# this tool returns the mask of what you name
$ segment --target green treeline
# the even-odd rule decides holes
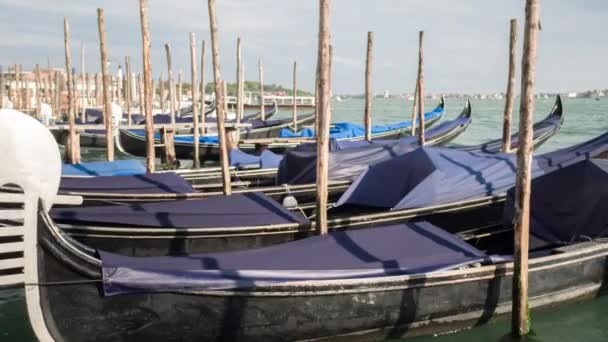
[[[285,92],[288,96],[292,96],[292,89],[285,88],[281,85],[273,84],[265,84],[264,88],[265,92]],[[255,81],[245,81],[244,88],[246,92],[250,92],[259,93],[259,82]],[[227,89],[230,96],[236,96],[236,83],[227,83]],[[206,94],[210,94],[214,92],[214,87],[213,82],[208,82],[205,87]],[[191,88],[191,83],[182,83],[182,91],[185,93],[190,92]],[[297,96],[313,96],[313,94],[307,91],[301,90],[297,90]],[[164,81],[165,89],[167,89],[169,85],[168,81]],[[159,91],[157,86],[157,88],[157,94]]]

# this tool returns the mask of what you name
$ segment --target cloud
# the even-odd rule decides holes
[[[503,92],[506,83],[508,20],[514,16],[520,20],[520,36],[523,32],[523,1],[494,1],[489,9],[487,0],[468,0],[454,4],[453,0],[388,0],[376,1],[354,0],[333,0],[331,21],[334,52],[333,87],[335,93],[360,92],[362,88],[366,38],[367,31],[375,31],[373,79],[374,88],[395,92],[411,91],[415,77],[418,31],[425,30],[425,75],[429,92]],[[64,15],[70,19],[75,58],[82,40],[86,45],[86,65],[89,71],[99,70],[99,61],[96,7],[105,8],[109,54],[116,63],[131,55],[134,70],[141,69],[141,41],[138,1],[100,0],[0,0],[0,18],[5,29],[0,35],[0,45],[3,49],[0,64],[21,63],[27,68],[37,63],[45,64],[48,56],[55,65],[63,64],[63,41],[62,22]],[[223,76],[231,80],[235,78],[235,48],[237,35],[242,37],[247,79],[257,79],[257,59],[263,58],[267,82],[290,84],[292,62],[298,60],[301,87],[312,89],[316,59],[318,23],[317,1],[221,0],[217,3]],[[605,70],[605,60],[608,50],[602,43],[608,24],[604,19],[608,11],[608,1],[590,0],[581,3],[564,0],[555,0],[542,7],[543,31],[539,39],[538,90],[565,90],[607,87],[599,70]],[[175,68],[189,71],[188,32],[195,32],[199,40],[210,40],[206,0],[161,1],[150,0],[150,17],[153,73],[157,76],[166,68],[164,43],[171,43]],[[207,65],[207,76],[212,69]]]

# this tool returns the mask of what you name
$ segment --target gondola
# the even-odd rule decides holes
[[[80,147],[106,148],[107,146],[106,131],[102,129],[103,130],[87,130],[80,132]],[[84,123],[77,121],[76,125],[86,124],[87,125],[103,124],[103,115],[101,109],[89,108],[87,111],[88,122]],[[55,139],[60,145],[65,146],[69,137],[69,130],[51,130]],[[170,114],[154,114],[155,122],[166,123],[170,122]],[[139,114],[135,114],[131,116],[132,124],[144,124],[144,117]],[[215,101],[210,101],[205,113],[209,113],[215,111]],[[123,115],[123,121],[128,121],[128,116],[125,112]],[[117,132],[113,133],[116,138]]]
[[[136,191],[142,196],[134,196],[139,200],[143,200],[146,192],[133,183],[120,185],[124,181],[124,177],[114,178],[105,178],[109,182],[102,182],[103,178],[97,178],[89,180],[81,179],[84,173],[76,166],[68,166],[73,171],[77,171],[79,180],[72,177],[65,177],[62,182],[61,193],[83,196],[87,199],[100,199],[104,197],[98,193],[104,189],[112,189],[105,200],[129,200],[129,194],[120,194],[118,189],[122,187],[124,191],[140,189]],[[150,180],[140,182],[140,186],[149,183],[165,184],[165,188],[169,189],[173,187],[176,192],[183,192],[181,187],[186,186],[185,181],[194,183],[189,192],[199,191],[212,192],[206,195],[215,195],[220,190],[221,174],[216,168],[208,170],[201,170],[197,172],[185,172],[174,174],[170,172],[163,172],[155,176],[146,176]],[[237,178],[234,183],[236,187],[250,187],[254,185],[257,187],[273,185],[280,156],[272,155],[273,161],[264,164],[265,153],[272,154],[268,151],[263,152],[261,158],[249,155],[237,150],[230,152],[231,165],[238,165],[243,162],[236,159],[244,156],[252,161],[257,160],[257,167],[266,164],[271,164],[272,168],[264,166],[260,169],[233,170],[232,172]],[[426,145],[431,146],[447,143],[466,130],[472,121],[471,117],[472,109],[468,100],[460,115],[452,120],[444,122],[426,131],[425,135]],[[348,145],[340,148],[357,148],[361,146],[380,144],[384,145],[397,144],[417,144],[417,137],[406,137],[399,140],[384,140],[368,142],[364,141]],[[151,189],[149,200],[158,200],[160,195],[157,189]],[[117,166],[115,171],[123,173],[130,171],[134,168],[127,164],[123,169]],[[136,175],[131,180],[138,182],[140,177]],[[297,193],[297,188],[292,188],[293,193]],[[198,194],[190,194],[191,199]],[[92,192],[87,193],[85,186]],[[343,185],[335,188],[344,189]],[[275,192],[271,189],[267,190],[271,193]],[[274,197],[281,196],[278,192]],[[205,196],[199,192],[198,196]],[[141,173],[142,168],[137,168]],[[239,180],[242,176],[243,181]],[[254,179],[256,175],[260,176]],[[124,164],[130,163],[120,162]]]
[[[270,150],[275,153],[283,153],[306,141],[313,141],[305,137],[279,137],[280,132],[285,132],[286,128],[292,125],[292,121],[289,119],[260,124],[255,122],[252,127],[241,133],[240,140],[252,140],[264,138],[275,138],[272,142],[264,143],[263,148]],[[119,130],[118,142],[117,146],[124,152],[136,156],[145,156],[145,136],[143,131]],[[216,137],[201,137],[199,141],[199,157],[208,160],[217,160],[219,156],[219,145]],[[380,131],[372,136],[373,139],[392,139],[397,138],[410,130],[412,125],[408,122],[400,123]],[[174,143],[177,157],[183,159],[191,159],[193,151],[193,136],[177,136]],[[429,119],[427,123],[428,127],[443,117],[445,102],[442,96],[440,104],[432,111],[425,114]],[[256,142],[239,143],[238,148],[246,153],[259,153],[262,144]],[[299,116],[297,127],[301,127],[313,123],[315,118],[314,113]],[[364,140],[364,135],[347,136],[336,139],[343,142]]]
[[[235,192],[245,192],[260,191],[281,202],[287,196],[295,197],[298,203],[297,210],[312,207],[305,203],[313,200],[316,194],[314,180],[314,153],[305,152],[300,156],[294,151],[294,157],[304,159],[305,163],[297,161],[294,175],[299,175],[304,166],[309,168],[307,183],[302,181],[307,178],[290,176],[289,169],[277,185],[273,185],[276,181],[277,169],[257,169],[231,170],[233,179]],[[175,194],[159,193],[157,189],[149,189],[150,194],[145,194],[143,190],[136,193],[121,193],[116,183],[113,190],[104,192],[103,187],[98,190],[79,188],[79,184],[71,185],[71,189],[64,189],[64,194],[84,196],[90,202],[118,201],[122,203],[144,201],[155,201],[182,198],[199,198],[222,194],[220,179],[220,172],[218,168],[210,168],[203,170],[178,172],[174,182],[182,182],[180,177],[192,184],[192,190],[200,193],[186,194]],[[368,152],[363,148],[366,158],[356,151],[330,152],[330,169],[337,171],[330,173],[330,198],[337,199],[349,186],[360,170],[364,169],[368,164],[382,160],[395,154],[383,147],[370,147]],[[461,114],[453,120],[441,124],[426,131],[426,141],[428,146],[445,142],[463,131],[471,121],[470,115],[471,109],[468,101]],[[534,125],[533,142],[536,147],[558,131],[563,121],[563,112],[560,99],[558,98],[552,112],[544,119]],[[470,147],[457,147],[458,149],[472,151],[499,152],[501,148],[501,139]],[[517,133],[512,136],[511,151],[517,150]],[[414,137],[404,137],[402,142],[416,144],[418,140]],[[371,144],[391,144],[390,140],[380,140]],[[413,149],[406,147],[406,149],[397,149],[398,154]],[[351,167],[349,173],[343,172],[347,165]],[[357,142],[356,145],[370,145],[364,142]],[[285,163],[284,168],[289,167],[289,163]],[[348,142],[345,147],[354,145]],[[314,152],[314,147],[307,149]]]
[[[7,248],[24,254],[7,258],[4,264],[9,266],[3,284],[24,284],[28,317],[39,341],[226,340],[271,341],[311,340],[364,340],[445,333],[482,324],[511,310],[513,264],[511,260],[513,235],[511,224],[487,227],[481,235],[465,226],[446,230],[431,222],[380,224],[373,228],[332,232],[327,236],[314,237],[265,248],[235,252],[164,257],[133,258],[87,247],[65,236],[49,216],[43,198],[49,194],[37,191],[25,182],[23,196],[0,194],[3,203],[24,208],[11,214],[13,219],[23,219],[22,223],[1,227],[2,231],[24,239],[24,243],[1,242]],[[578,195],[568,200],[571,205],[584,206],[597,203],[596,210],[608,210],[602,198],[608,193],[608,164],[585,160],[538,179],[533,183],[533,216],[529,269],[529,306],[533,308],[598,296],[604,286],[608,256],[606,217],[573,208],[574,218],[566,224],[552,224],[561,208],[553,212],[534,203],[559,203],[573,192]],[[24,177],[5,172],[0,181],[20,185]],[[555,182],[571,185],[562,188],[553,186]],[[595,189],[593,198],[587,195],[590,189]],[[508,209],[503,221],[510,222]]]
[[[284,207],[263,193],[232,194],[232,196],[215,196],[204,199],[185,201],[140,203],[127,206],[106,207],[102,206],[53,209],[52,216],[66,233],[84,243],[114,252],[144,255],[160,255],[222,251],[264,246],[279,242],[295,240],[309,234],[314,223],[281,222],[279,227],[256,225],[256,217],[284,211]],[[330,213],[329,226],[330,230],[365,226],[377,222],[388,223],[422,219],[447,213],[461,213],[463,217],[476,210],[470,221],[481,220],[484,216],[481,212],[494,210],[504,202],[506,190],[515,183],[515,155],[464,151],[433,147],[421,147],[410,153],[369,166],[346,190]],[[534,157],[532,168],[534,177],[550,173],[582,160],[604,155],[608,150],[608,133],[584,143]],[[217,221],[219,207],[222,215],[242,217],[242,223]],[[244,205],[231,207],[226,203],[238,203]],[[378,184],[392,184],[388,188]],[[132,248],[135,240],[139,248]]]
[[[371,224],[418,220],[449,213],[454,217],[456,213],[469,220],[483,220],[486,211],[490,213],[504,202],[506,190],[515,183],[515,155],[511,154],[462,151],[444,148],[422,147],[410,153],[369,166],[344,193],[329,214],[328,227],[332,230],[367,226]],[[305,237],[315,228],[313,223],[287,223],[278,227],[261,226],[254,224],[256,216],[279,212],[285,208],[279,203],[260,193],[232,195],[236,202],[248,203],[252,200],[259,204],[256,209],[244,209],[238,206],[230,207],[230,196],[214,196],[202,200],[142,203],[126,206],[53,209],[52,216],[66,233],[84,243],[117,253],[141,255],[160,255],[224,251],[264,246]],[[608,133],[584,143],[534,157],[532,168],[534,177],[550,173],[582,160],[605,155],[608,150]],[[233,220],[228,227],[215,219],[217,208],[223,208],[222,215],[241,217],[244,221],[235,225]],[[133,248],[133,241],[137,241],[138,248]],[[482,221],[481,226],[489,224]]]

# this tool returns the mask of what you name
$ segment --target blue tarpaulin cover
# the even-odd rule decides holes
[[[109,193],[132,194],[152,194],[175,193],[190,193],[194,191],[191,185],[180,176],[172,172],[162,173],[148,174],[129,176],[106,176],[79,178],[62,178],[60,184],[60,191],[69,192],[90,192]]]
[[[607,236],[608,232],[608,160],[585,160],[539,177],[533,180],[531,190],[530,231],[533,236],[550,244],[566,244],[601,237]],[[508,193],[504,216],[506,225],[510,226],[513,221],[514,213],[514,187]]]
[[[178,143],[193,144],[194,139],[193,135],[175,135],[174,142]],[[218,144],[218,136],[199,136],[199,144]],[[145,130],[130,130],[128,131],[145,139]],[[161,137],[159,133],[155,133],[153,138],[157,141],[160,141]]]
[[[371,164],[387,160],[408,153],[415,149],[418,143],[418,137],[412,136],[407,136],[400,139],[372,140],[371,142],[365,141],[339,141],[335,139],[330,139],[329,169],[329,179],[334,181],[345,180],[353,180]],[[288,152],[281,162],[278,172],[277,179],[277,184],[301,184],[314,183],[316,179],[316,144],[302,144]],[[460,116],[452,120],[447,121],[425,131],[425,140],[430,141],[437,139],[459,128],[468,126],[471,122],[470,116]]]
[[[230,162],[230,166],[235,167],[240,169],[255,168],[278,168],[279,165],[284,156],[278,155],[269,150],[265,150],[258,156],[248,154],[240,150],[236,149],[231,149],[229,156]]]
[[[305,225],[308,221],[303,217],[292,213],[271,198],[261,193],[248,193],[244,194],[233,194],[229,196],[213,196],[204,199],[157,202],[151,202],[139,204],[104,206],[97,206],[51,209],[51,215],[54,220],[60,223],[85,224],[95,224],[119,226],[131,226],[165,228],[211,228],[244,227],[297,223]]]
[[[317,236],[270,247],[242,251],[174,257],[126,257],[99,251],[102,262],[105,295],[144,292],[159,292],[193,290],[213,290],[247,288],[292,281],[349,279],[425,273],[452,269],[489,259],[484,253],[449,233],[425,221],[366,229],[333,232],[325,236]]]
[[[63,164],[62,169],[62,176],[116,176],[139,175],[146,174],[146,169],[138,160],[116,160],[118,161],[106,162],[91,162],[76,164]]]
[[[346,205],[354,205],[390,209],[401,209],[418,208],[473,199],[486,196],[503,194],[514,185],[516,172],[516,155],[511,154],[475,152],[433,147],[419,147],[415,151],[369,166],[346,191],[338,201],[337,206]],[[564,149],[534,157],[532,165],[532,174],[534,178],[598,155],[608,150],[608,132],[598,138]]]
[[[260,165],[260,157],[246,153],[238,149],[232,149],[229,153],[230,166],[235,167],[240,169],[249,168],[258,168]]]
[[[345,122],[332,124],[330,131],[330,137],[337,139],[344,139],[348,138],[361,137],[365,136],[365,128],[361,125]],[[375,125],[371,127],[372,135],[381,134],[390,131],[411,128],[412,123],[411,120],[389,125]],[[314,137],[315,135],[314,129],[306,128],[298,132],[294,132],[290,129],[284,128],[279,131],[279,137],[284,138],[307,137]],[[432,111],[425,113],[425,121],[428,121],[436,119],[442,116],[444,112],[444,107],[439,106]],[[416,124],[418,120],[416,119]]]

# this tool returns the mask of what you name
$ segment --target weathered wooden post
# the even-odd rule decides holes
[[[142,32],[142,44],[143,50],[142,54],[143,64],[144,99],[146,140],[146,164],[147,172],[150,173],[154,172],[155,164],[154,135],[152,111],[152,99],[151,86],[152,82],[151,75],[150,50],[150,39],[148,13],[148,0],[140,0],[140,16]]]
[[[95,105],[99,107],[102,102],[102,87],[101,85],[102,83],[100,79],[100,75],[99,73],[95,73],[94,77],[95,89]]]
[[[241,62],[241,82],[239,91],[240,93],[241,99],[240,110],[239,108],[241,115],[241,120],[243,119],[244,115],[244,98],[245,78],[245,64]]]
[[[36,64],[35,69],[35,86],[36,112],[36,116],[39,121],[42,117],[41,106],[42,101],[41,96],[41,91],[42,87],[41,82],[41,78],[40,69],[38,64]]]
[[[532,150],[532,130],[535,101],[534,91],[535,87],[536,59],[537,53],[537,42],[540,20],[540,0],[526,0],[524,43],[522,59],[521,95],[519,131],[519,146],[517,154],[517,171],[515,197],[514,240],[514,269],[512,289],[513,297],[512,320],[512,331],[515,336],[522,336],[528,334],[530,330],[530,320],[528,302],[528,259],[529,237],[530,201]]]
[[[178,87],[176,99],[177,99],[176,111],[179,113],[181,111],[182,93],[182,70],[180,69],[178,73]]]
[[[206,51],[206,44],[203,39],[201,50],[201,76],[200,87],[201,99],[201,118],[200,122],[201,122],[203,127],[202,132],[204,135],[206,132],[206,114],[205,116],[206,109],[205,96],[206,98],[205,79],[205,73]]]
[[[177,160],[175,150],[175,146],[174,142],[175,138],[175,130],[173,127],[169,128],[167,126],[163,126],[160,131],[161,133],[161,142],[163,146],[161,157],[161,162],[169,169],[175,169],[177,164]]]
[[[83,41],[81,44],[81,59],[80,63],[81,71],[80,77],[81,81],[80,95],[79,100],[80,98],[81,118],[81,122],[84,123],[86,122],[86,107],[84,98],[85,97],[81,94],[85,92],[85,88],[84,84],[85,80],[85,45]]]
[[[425,143],[425,121],[424,114],[425,116],[424,107],[424,78],[423,45],[424,31],[419,31],[419,55],[418,68],[419,72],[418,81],[418,106],[419,136],[419,145],[424,147]]]
[[[260,102],[261,120],[265,120],[265,102],[264,89],[263,68],[262,60],[260,58],[259,61],[258,65],[259,69],[259,87],[260,95],[259,93],[260,98]]]
[[[510,19],[510,33],[509,56],[509,66],[508,81],[504,113],[503,122],[503,131],[502,148],[503,152],[508,153],[510,152],[511,140],[511,135],[512,113],[514,104],[516,76],[516,63],[515,65],[516,53],[517,27],[517,19]]]
[[[156,101],[156,84],[154,79],[152,76],[151,81],[151,93],[152,98],[151,99],[152,107],[154,110],[154,108]]]
[[[170,101],[169,105],[171,118],[171,123],[175,125],[175,111],[176,113],[175,104],[175,85],[173,77],[172,64],[171,52],[171,48],[169,44],[165,44],[166,55],[169,86],[169,95]],[[164,84],[161,88],[164,89]],[[162,90],[161,95],[162,97]]]
[[[114,157],[113,120],[112,109],[110,99],[110,93],[111,81],[108,66],[108,62],[106,42],[105,23],[105,13],[103,9],[97,8],[98,16],[99,36],[100,46],[101,66],[103,86],[103,106],[104,120],[106,131],[106,141],[107,161],[113,161]]]
[[[193,129],[193,140],[194,144],[193,159],[193,167],[197,169],[200,167],[199,150],[199,143],[200,131],[199,127],[198,104],[198,90],[197,69],[196,46],[195,34],[190,32],[190,42],[191,76],[192,91]]]
[[[230,176],[229,171],[229,164],[228,153],[226,143],[225,121],[224,103],[223,105],[224,98],[222,90],[221,77],[221,71],[218,36],[218,30],[215,5],[215,0],[208,0],[208,4],[212,51],[212,55],[214,75],[215,91],[216,95],[217,127],[220,149],[220,160],[222,172],[223,190],[224,194],[229,195],[232,193]]]
[[[330,106],[330,45],[329,41],[330,37],[329,14],[330,0],[320,0],[319,31],[318,53],[319,69],[318,102],[318,107],[317,119],[318,123],[317,140],[317,169],[316,180],[317,190],[316,213],[316,230],[319,235],[324,235],[328,233],[327,220],[328,188],[328,169],[329,127],[331,119]]]
[[[125,59],[126,79],[125,100],[125,104],[127,108],[127,113],[128,125],[132,125],[132,121],[131,98],[132,97],[131,90],[131,83],[132,79],[131,78],[130,57],[126,55]]]
[[[412,109],[411,122],[411,136],[415,136],[416,132],[417,121],[416,120],[417,113],[418,97],[419,78],[420,76],[419,72],[417,72],[415,88],[414,95],[414,100]]]
[[[237,39],[237,54],[236,59],[237,67],[236,74],[237,78],[236,83],[236,94],[237,92],[236,101],[236,122],[240,124],[243,114],[241,111],[241,107],[243,99],[242,98],[241,87],[242,77],[242,73],[241,69],[242,65],[241,40],[241,39],[239,36]]]
[[[371,75],[372,61],[373,37],[373,32],[368,32],[367,47],[366,63],[365,78],[365,115],[364,119],[365,127],[365,139],[370,142],[372,138],[371,130],[372,118],[371,119],[372,105]]]
[[[68,109],[69,131],[68,142],[66,145],[66,154],[65,152],[66,161],[71,164],[76,164],[80,163],[79,138],[76,132],[75,127],[74,98],[74,92],[72,80],[72,73],[71,52],[69,23],[66,17],[64,19],[64,39],[66,63],[68,98]]]
[[[297,61],[294,61],[293,68],[293,87],[292,94],[292,121],[293,131],[296,132],[298,131],[297,124]]]
[[[144,106],[143,81],[140,73],[139,75],[138,73],[137,78],[138,100],[140,115],[145,115]]]
[[[74,90],[74,107],[75,117],[77,118],[79,117],[80,109],[79,101],[78,99],[80,95],[78,90],[76,78],[76,70],[77,69],[73,68],[72,73],[72,86]]]
[[[159,95],[160,107],[162,114],[166,113],[166,109],[165,92],[165,85],[162,71],[159,77]]]
[[[222,87],[223,101],[224,109],[225,117],[229,111],[228,110],[228,95],[227,84],[225,80],[222,80]]]
[[[86,73],[86,100],[87,106],[91,106],[92,103],[91,98],[91,81],[92,81],[90,73]]]
[[[61,108],[61,94],[60,96],[61,88],[61,76],[60,72],[54,72],[54,88],[53,105],[53,109],[54,117],[57,119],[61,119],[62,115]]]

